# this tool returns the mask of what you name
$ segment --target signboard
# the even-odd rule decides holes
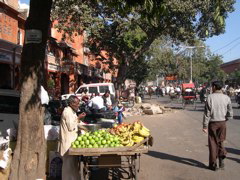
[[[41,43],[42,41],[42,32],[39,30],[33,29],[29,29],[31,30],[26,30],[26,34],[25,41],[26,44],[33,43]]]
[[[57,65],[52,64],[48,64],[48,70],[59,71],[60,69],[61,68]]]
[[[167,75],[165,78],[165,80],[169,80],[167,81],[173,80],[177,80],[177,76],[175,75]]]

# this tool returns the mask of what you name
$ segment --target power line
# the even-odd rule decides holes
[[[240,42],[238,43],[227,51],[222,54],[223,55],[224,55],[229,52],[240,44]]]
[[[239,39],[240,39],[240,37],[238,37],[226,45],[214,51],[213,52],[213,53],[222,49],[223,49],[231,44]]]

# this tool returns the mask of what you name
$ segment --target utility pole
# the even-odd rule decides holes
[[[184,48],[189,49],[191,49],[190,54],[190,83],[194,82],[192,80],[193,71],[192,70],[192,63],[193,49],[198,48],[202,48],[205,46],[187,46]]]

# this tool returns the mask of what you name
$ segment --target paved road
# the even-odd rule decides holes
[[[207,180],[236,180],[240,179],[240,109],[237,109],[236,103],[233,103],[234,113],[234,119],[228,122],[227,133],[227,139],[225,145],[228,151],[228,156],[226,160],[226,169],[215,172],[211,171],[206,168],[208,164],[208,158],[207,135],[202,133],[202,125],[203,105],[197,102],[197,108],[195,111],[190,105],[184,110],[180,109],[182,104],[175,101],[171,103],[170,102],[168,97],[158,98],[154,97],[150,100],[145,98],[145,102],[160,103],[175,108],[174,112],[161,115],[153,115],[151,116],[147,115],[136,117],[130,117],[126,120],[129,122],[136,120],[142,121],[151,131],[154,138],[154,146],[150,148],[149,153],[142,156],[141,161],[140,180],[198,180],[202,179]]]

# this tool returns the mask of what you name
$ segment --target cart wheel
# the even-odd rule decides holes
[[[90,176],[90,171],[89,171],[87,159],[85,158],[83,162],[83,167],[82,168],[83,172],[82,170],[83,178],[85,180],[89,180]]]
[[[131,164],[130,171],[132,179],[133,180],[138,180],[139,167],[138,156],[139,155],[134,155],[136,156],[131,156]]]
[[[86,167],[84,167],[83,170],[83,174],[84,180],[89,180],[90,175],[89,172],[88,168]]]
[[[83,174],[83,167],[84,169],[83,159],[82,158],[84,157],[80,157],[79,160],[79,165],[80,175],[81,179],[84,179]]]

